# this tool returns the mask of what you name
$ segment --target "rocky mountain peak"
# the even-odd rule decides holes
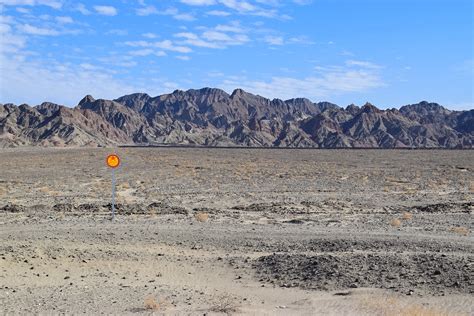
[[[78,105],[81,106],[85,104],[94,102],[95,100],[91,95],[87,95],[82,99],[81,100]]]
[[[236,89],[232,92],[231,97],[232,98],[237,98],[245,96],[247,93],[242,89]]]
[[[405,106],[398,110],[381,110],[369,102],[361,107],[351,104],[344,109],[330,102],[314,103],[306,98],[296,98],[285,101],[278,99],[271,100],[239,89],[234,90],[231,96],[222,90],[213,88],[183,90],[177,90],[172,93],[154,97],[141,93],[126,95],[114,100],[95,99],[89,95],[85,96],[74,109],[47,102],[33,108],[27,105],[18,106],[7,104],[0,107],[0,147],[24,145],[55,145],[59,137],[62,144],[78,146],[95,144],[99,145],[120,144],[190,144],[212,146],[259,146],[272,147],[277,146],[331,148],[337,147],[392,148],[400,147],[431,148],[474,148],[474,111],[450,111],[438,104],[426,102]],[[9,133],[7,137],[2,137],[2,133]]]
[[[368,102],[367,102],[362,106],[361,111],[361,112],[368,113],[377,113],[382,111],[377,108],[377,107],[372,104]]]

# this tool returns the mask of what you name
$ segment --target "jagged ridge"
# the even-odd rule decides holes
[[[290,147],[345,148],[474,148],[474,110],[464,111],[451,111],[435,103],[422,102],[397,109],[381,110],[369,103],[361,107],[349,105],[345,109],[328,102],[314,103],[307,99],[299,98],[284,101],[277,99],[272,100],[237,89],[230,95],[221,89],[204,88],[199,90],[177,91],[172,93],[154,97],[141,93],[126,95],[114,100],[95,99],[89,95],[83,98],[74,109],[48,102],[32,107],[25,104],[18,106],[11,104],[0,105],[0,147],[9,147],[30,145],[51,146],[104,146],[114,144],[187,144],[213,146]]]

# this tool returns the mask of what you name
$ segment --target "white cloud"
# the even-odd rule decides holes
[[[271,45],[275,45],[275,46],[279,45],[283,45],[284,43],[283,37],[279,36],[266,36],[264,39],[265,42]]]
[[[112,29],[108,31],[105,34],[109,35],[124,36],[128,35],[128,30],[124,29]]]
[[[166,15],[171,16],[175,19],[181,21],[193,21],[196,19],[195,18],[192,14],[188,13],[180,13],[178,9],[172,7],[162,11],[158,10],[155,6],[149,5],[151,6],[144,6],[135,10],[137,15],[141,16],[158,15]]]
[[[363,92],[380,87],[385,86],[378,72],[373,69],[346,67],[348,66],[330,66],[323,67],[326,71],[301,78],[276,76],[268,80],[250,80],[244,77],[234,78],[229,78],[218,85],[220,87],[230,92],[237,87],[240,87],[247,91],[269,97],[277,97],[283,99],[288,99],[301,96],[314,99],[327,98],[346,93]]]
[[[315,44],[315,42],[306,36],[295,36],[288,39],[288,43],[295,44],[311,45]]]
[[[25,14],[30,14],[31,12],[31,10],[23,7],[17,7],[16,10],[17,12]]]
[[[220,46],[214,43],[208,42],[202,39],[197,35],[193,33],[189,32],[181,32],[183,33],[179,33],[175,34],[175,37],[182,38],[184,39],[183,43],[187,44],[187,45],[199,47],[212,48],[220,48]]]
[[[137,56],[142,57],[146,56],[153,55],[160,57],[166,56],[167,55],[166,52],[162,51],[157,51],[153,49],[143,49],[139,50],[135,50],[128,53],[132,56]]]
[[[21,50],[26,46],[26,37],[22,36],[15,35],[11,33],[11,26],[4,24],[0,24],[0,54],[5,53],[17,54]],[[3,73],[0,77],[3,77]]]
[[[138,91],[143,91],[143,87],[136,87],[116,79],[109,73],[102,70],[98,71],[96,66],[89,64],[85,64],[74,66],[67,64],[45,64],[35,61],[22,61],[12,58],[8,58],[4,56],[0,56],[0,66],[2,74],[0,77],[0,98],[2,102],[8,102],[37,104],[43,101],[49,101],[72,106],[76,105],[84,95],[91,94],[97,98],[107,98],[111,99],[124,94],[132,93]]]
[[[93,7],[97,13],[102,15],[113,16],[117,15],[118,12],[116,8],[112,6],[108,6],[98,5]]]
[[[375,64],[367,61],[349,60],[347,62],[346,60],[346,65],[351,66],[357,66],[365,68],[379,69],[381,66]]]
[[[154,39],[158,37],[156,34],[149,32],[142,34],[143,37],[151,39]]]
[[[255,5],[248,1],[236,0],[181,0],[182,3],[193,6],[207,6],[220,4],[228,8],[236,11],[240,14],[253,15],[272,18],[279,17],[278,12],[274,9],[268,9]],[[257,0],[257,2],[266,5],[276,6],[280,2],[276,0]],[[227,16],[230,14],[226,12],[219,10],[213,10],[208,12],[208,15]],[[282,16],[282,18],[286,18],[289,16]]]
[[[87,9],[85,5],[81,3],[80,3],[76,5],[75,9],[80,12],[80,13],[84,15],[88,15],[92,13]]]
[[[176,19],[176,20],[185,21],[194,21],[196,19],[193,15],[185,13],[180,13],[182,14],[177,14],[172,17]]]
[[[182,44],[193,46],[209,48],[223,49],[229,46],[243,45],[251,40],[244,34],[245,30],[241,28],[238,22],[226,25],[218,25],[213,28],[202,28],[203,32],[199,35],[191,32],[183,32],[175,34],[175,37],[182,38],[183,40]]]
[[[257,7],[246,1],[228,0],[220,0],[220,1],[223,5],[227,7],[235,10],[241,12],[249,11],[253,11],[257,9]]]
[[[59,16],[55,17],[56,21],[61,24],[69,24],[74,22],[72,18],[68,16]]]
[[[18,29],[23,33],[32,35],[49,36],[56,36],[60,34],[58,31],[50,28],[42,28],[30,25],[31,24],[26,24],[18,26]]]
[[[140,16],[146,16],[154,14],[158,14],[159,12],[156,8],[155,6],[149,5],[151,6],[147,6],[136,9],[136,14]]]
[[[176,56],[176,58],[184,61],[189,61],[191,58],[188,56],[178,55],[180,56]]]
[[[217,16],[221,16],[223,17],[231,15],[231,13],[225,11],[217,10],[212,10],[207,12],[208,15]]]
[[[189,47],[177,45],[175,45],[172,41],[168,40],[164,40],[164,41],[153,42],[143,41],[131,41],[125,42],[125,45],[133,47],[156,48],[162,49],[163,50],[173,51],[181,53],[188,53],[192,51]]]
[[[214,0],[181,0],[182,3],[195,6],[207,6],[216,4],[216,1]]]
[[[41,5],[50,7],[54,9],[58,9],[62,8],[62,1],[54,0],[0,0],[0,5],[11,6],[34,6]]]
[[[245,33],[246,31],[246,30],[242,28],[238,22],[232,22],[229,24],[223,24],[225,25],[220,24],[215,27],[215,30],[218,31],[226,32],[239,33]]]

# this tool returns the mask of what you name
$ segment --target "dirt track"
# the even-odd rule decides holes
[[[173,149],[118,149],[124,164],[118,172],[118,216],[115,222],[110,222],[110,172],[105,166],[106,149],[25,149],[5,150],[0,153],[0,302],[4,312],[135,313],[163,312],[201,314],[219,312],[252,314],[387,314],[392,315],[426,313],[470,314],[474,308],[472,301],[474,291],[473,268],[474,151],[404,151]]]

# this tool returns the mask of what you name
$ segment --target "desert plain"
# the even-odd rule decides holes
[[[321,150],[173,148],[17,148],[0,150],[0,314],[75,314],[294,315],[472,315],[474,311],[474,245],[472,236],[474,203],[474,150]],[[123,161],[117,172],[117,216],[111,221],[111,170],[105,166],[105,157],[115,151]]]

